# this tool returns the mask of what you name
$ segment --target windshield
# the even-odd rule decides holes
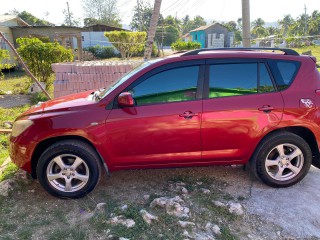
[[[99,99],[101,99],[105,97],[106,96],[123,83],[125,82],[134,75],[141,70],[147,67],[156,62],[161,60],[162,59],[157,59],[152,61],[144,62],[142,63],[132,70],[128,72],[128,73],[118,80],[118,82],[114,83],[110,88],[106,88],[102,91],[100,93],[98,96],[99,96]]]

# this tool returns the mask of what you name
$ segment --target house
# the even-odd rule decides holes
[[[70,48],[74,50],[79,46],[79,51],[75,52],[78,58],[78,59],[82,59],[82,48],[81,33],[82,29],[81,27],[67,26],[55,26],[49,25],[51,26],[15,26],[11,27],[14,43],[15,41],[15,47],[18,47],[16,41],[17,38],[26,37],[37,37],[39,38],[44,37],[48,37],[51,42],[58,41],[62,46]],[[76,42],[76,44],[73,43]]]
[[[77,59],[82,59],[82,49],[85,47],[98,45],[105,46],[110,46],[112,45],[104,35],[104,32],[117,30],[122,31],[120,30],[128,31],[124,29],[100,24],[94,25],[88,27],[60,26],[30,26],[20,18],[16,16],[10,15],[0,15],[0,29],[13,45],[17,48],[18,46],[16,42],[16,38],[27,37],[48,37],[51,42],[58,41],[62,46],[67,47],[73,49]],[[4,42],[0,42],[0,47],[5,49],[9,49]],[[10,60],[14,61],[13,56]]]
[[[17,16],[15,15],[0,15],[0,30],[8,41],[14,45],[15,41],[14,37],[13,36],[11,27],[22,26],[29,26],[27,23]],[[5,43],[4,39],[0,39],[0,49],[4,49],[9,50],[10,56],[10,60],[5,60],[6,63],[14,64],[18,63],[15,60],[14,54],[10,47]]]
[[[201,44],[201,48],[216,48],[231,47],[233,46],[233,42],[234,36],[233,32],[229,32],[227,28],[223,25],[219,23],[215,23],[206,26],[202,26],[198,28],[191,31],[190,30],[191,41],[194,42],[198,42]]]
[[[114,31],[128,31],[125,29],[119,28],[117,27],[109,26],[101,24],[98,24],[83,28],[82,33],[81,31],[82,43],[83,48],[84,48],[97,45],[104,46],[112,46],[112,45],[104,35],[105,32]]]
[[[190,33],[188,33],[184,34],[181,38],[182,38],[182,41],[187,42],[191,41],[191,38]]]
[[[49,37],[50,41],[56,40],[63,46],[68,47],[74,50],[77,49],[77,59],[82,59],[82,49],[86,47],[98,45],[105,46],[113,46],[104,35],[104,32],[109,31],[122,30],[126,31],[125,29],[104,25],[98,24],[87,27],[61,26],[19,26],[11,27],[12,32],[14,41],[18,38],[23,37]]]

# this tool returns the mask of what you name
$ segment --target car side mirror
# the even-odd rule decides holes
[[[118,105],[122,107],[130,107],[134,106],[134,100],[132,94],[129,92],[122,92],[118,97]]]

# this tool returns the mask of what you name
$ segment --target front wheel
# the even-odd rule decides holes
[[[283,132],[284,133],[273,134],[269,136],[260,143],[255,152],[252,159],[252,169],[257,177],[261,179],[266,184],[273,187],[288,187],[293,185],[302,180],[308,172],[310,168],[312,160],[312,153],[307,142],[299,136],[291,133]]]
[[[54,144],[44,151],[39,160],[37,167],[37,174],[40,184],[52,195],[63,198],[79,198],[92,191],[98,182],[100,175],[99,161],[96,153],[90,146],[83,142],[76,140],[64,140],[66,141],[61,141]]]

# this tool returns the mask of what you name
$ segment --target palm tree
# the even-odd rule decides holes
[[[310,16],[308,23],[309,28],[308,31],[309,29],[309,34],[312,35],[319,35],[320,33],[320,12],[316,10],[311,14],[311,18]]]
[[[253,29],[258,28],[259,28],[263,27],[264,29],[265,21],[261,18],[259,18],[255,20],[252,22]]]
[[[306,34],[307,34],[307,29],[306,22],[309,17],[305,14],[301,14],[296,20],[290,29],[290,33],[293,35],[298,36],[302,36]]]
[[[275,35],[279,34],[279,29],[271,26],[267,28],[266,29],[269,35]]]
[[[288,33],[290,28],[294,23],[294,20],[291,15],[285,15],[283,19],[278,21],[279,25],[281,26],[281,30],[284,36],[287,36]]]
[[[147,60],[151,58],[152,47],[153,45],[155,34],[160,13],[161,4],[162,0],[155,0],[155,2],[152,16],[149,29],[147,41],[144,54],[144,59]]]

